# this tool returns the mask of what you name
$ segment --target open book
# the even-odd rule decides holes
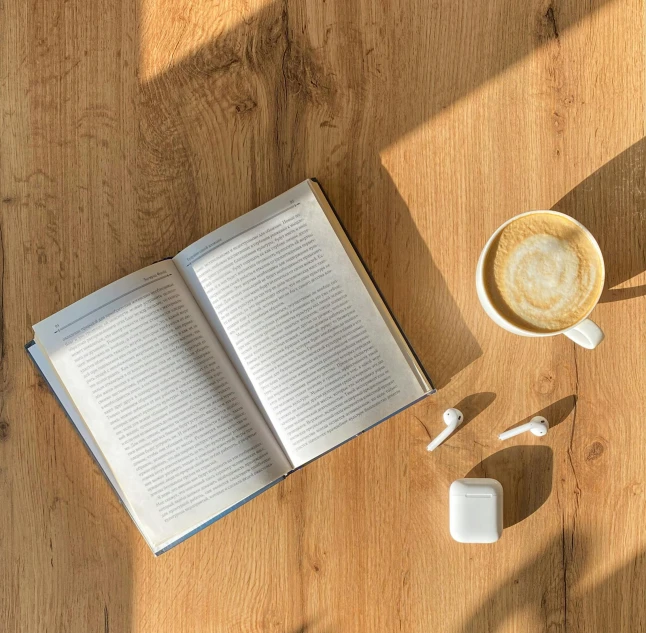
[[[277,482],[296,469],[432,392],[433,388],[365,270],[317,183],[309,179],[268,203],[210,233],[169,260],[161,261],[108,285],[34,326],[34,340],[26,347],[154,553],[158,555]]]

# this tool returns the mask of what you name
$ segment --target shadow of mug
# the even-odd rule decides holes
[[[522,521],[538,510],[548,500],[552,489],[553,455],[551,448],[544,446],[513,446],[497,452],[482,461],[467,474],[465,478],[493,478],[500,482],[504,491],[503,516],[503,527],[506,529]]]
[[[616,286],[627,281],[646,270],[646,213],[646,138],[643,138],[593,173],[554,205],[553,209],[571,216],[586,226],[597,240],[603,254],[606,266],[606,284],[600,302],[611,302],[646,295],[646,285],[631,288],[611,290]]]

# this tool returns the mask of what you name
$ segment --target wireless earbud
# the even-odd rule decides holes
[[[505,440],[523,433],[529,431],[536,436],[545,436],[547,433],[549,428],[549,424],[545,418],[541,416],[536,416],[527,423],[499,434],[499,440]]]
[[[449,408],[444,412],[443,417],[444,422],[447,426],[427,447],[427,451],[433,451],[451,435],[463,421],[464,417],[462,413],[457,409],[453,408]]]

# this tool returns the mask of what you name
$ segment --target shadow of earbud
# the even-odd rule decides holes
[[[466,426],[488,407],[492,404],[496,397],[496,394],[492,392],[479,392],[465,397],[460,402],[455,405],[455,409],[459,410],[464,415],[464,421],[441,442],[443,444]],[[432,435],[425,423],[417,418],[418,422],[424,427],[430,441],[432,442],[438,438],[438,434]]]
[[[577,399],[576,395],[572,394],[563,398],[528,416],[516,424],[505,431],[514,429],[527,423],[533,418],[537,416],[544,417],[548,422],[550,430],[564,421],[575,408]]]
[[[464,421],[461,428],[464,428],[494,402],[496,394],[492,392],[480,392],[464,397],[459,403],[455,405],[455,408],[462,412],[464,416]]]
[[[551,448],[544,446],[513,446],[499,451],[482,461],[467,474],[465,478],[493,478],[500,482],[503,488],[503,527],[508,528],[527,518],[543,505],[551,493],[552,486],[553,456]]]

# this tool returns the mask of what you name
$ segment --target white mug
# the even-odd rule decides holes
[[[522,336],[533,337],[545,337],[563,334],[582,347],[589,349],[595,349],[604,338],[603,331],[592,321],[587,318],[598,302],[599,297],[585,316],[572,327],[557,331],[542,333],[524,329],[510,322],[499,313],[493,305],[485,289],[484,276],[484,262],[491,245],[503,229],[509,224],[518,218],[537,213],[547,213],[565,217],[579,226],[587,235],[597,251],[599,258],[603,279],[605,283],[605,267],[601,251],[596,241],[587,228],[569,216],[556,211],[532,211],[515,216],[504,223],[496,230],[487,242],[479,258],[476,271],[476,287],[479,300],[488,316],[501,327],[508,331]]]

